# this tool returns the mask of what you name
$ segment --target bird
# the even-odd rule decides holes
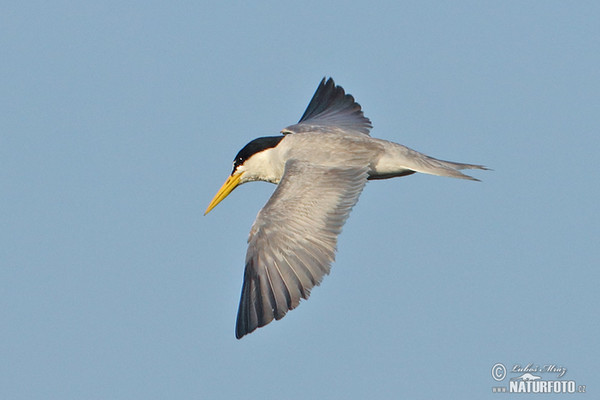
[[[237,187],[247,182],[264,181],[278,185],[264,207],[258,213],[249,234],[241,296],[237,316],[235,333],[237,340],[274,320],[280,320],[289,311],[297,307],[302,299],[308,299],[312,289],[328,274],[335,257],[338,236],[367,181],[394,178],[420,173],[479,181],[475,178],[464,174],[460,170],[471,169],[487,170],[485,166],[440,160],[426,155],[400,144],[369,136],[372,125],[352,95],[347,93],[331,79],[323,78],[298,123],[282,129],[279,135],[262,137],[252,140],[240,150],[234,159],[232,172],[209,204],[204,215],[208,213]]]

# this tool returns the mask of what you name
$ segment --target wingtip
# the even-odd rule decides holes
[[[311,125],[336,126],[340,128],[344,128],[357,133],[369,135],[369,131],[372,127],[371,120],[364,116],[362,108],[352,95],[347,93],[342,86],[336,85],[332,77],[324,76],[320,82],[304,113],[297,124],[291,126],[285,129],[285,133],[293,133],[300,131],[298,125],[304,123]]]
[[[235,331],[235,335],[236,339],[240,340],[242,338],[246,335],[252,332],[253,331],[248,330],[247,325],[242,323],[242,321],[240,321],[240,317],[238,314],[238,320],[236,324]]]
[[[335,83],[332,77],[325,75],[324,75],[319,85],[320,86],[330,86],[334,87],[335,85]]]
[[[238,320],[236,324],[235,333],[236,339],[240,340],[241,339],[247,335],[253,332],[259,328],[269,323],[270,321],[265,324],[262,325],[258,324],[254,326],[242,321]]]

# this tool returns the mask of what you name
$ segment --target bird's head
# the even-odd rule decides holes
[[[250,142],[239,151],[233,162],[233,169],[231,174],[227,179],[212,200],[204,214],[208,214],[214,207],[224,199],[239,185],[247,182],[261,180],[272,182],[278,181],[282,172],[282,168],[274,168],[273,163],[273,154],[272,150],[280,143],[284,136],[259,137]]]

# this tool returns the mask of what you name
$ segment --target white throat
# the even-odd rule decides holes
[[[277,184],[280,181],[284,171],[285,161],[281,156],[280,151],[276,146],[262,151],[253,155],[237,168],[237,171],[243,173],[240,183],[244,183],[254,181],[264,181]]]

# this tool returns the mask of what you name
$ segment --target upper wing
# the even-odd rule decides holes
[[[360,106],[350,94],[346,94],[342,87],[336,85],[331,77],[327,81],[323,78],[298,124],[289,126],[281,131],[283,134],[312,131],[335,132],[340,130],[349,133],[362,134],[369,135],[369,131],[372,126],[370,120],[364,116]]]
[[[355,166],[338,168],[326,167],[290,159],[286,164],[283,177],[274,193],[258,215],[250,232],[244,279],[236,326],[236,335],[238,339],[275,319],[280,319],[299,304],[301,298],[307,299],[312,288],[320,283],[323,276],[329,273],[331,263],[334,259],[337,237],[352,208],[356,203],[367,180],[368,166]]]

